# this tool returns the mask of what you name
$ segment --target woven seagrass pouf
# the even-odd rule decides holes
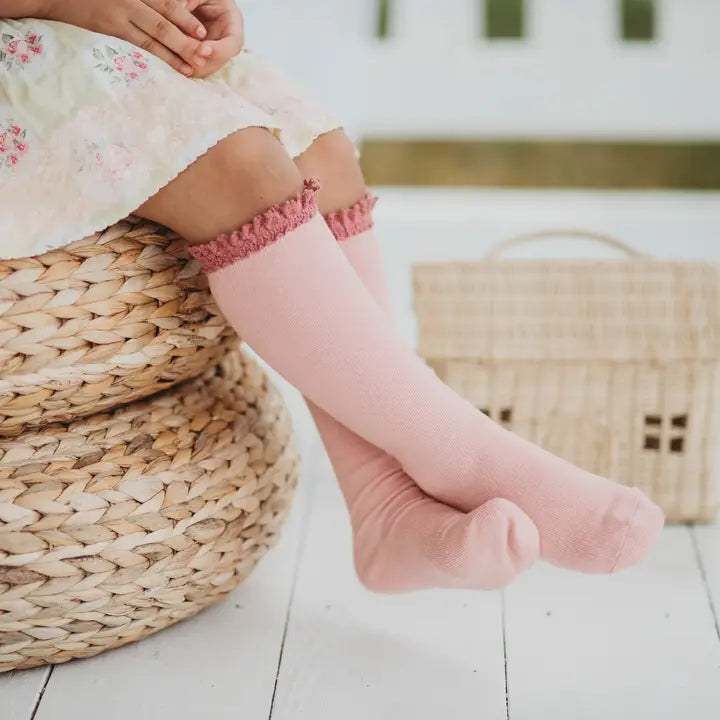
[[[223,597],[244,579],[273,542],[286,516],[298,471],[286,409],[258,366],[236,349],[199,377],[145,400],[71,422],[26,430],[16,437],[0,439],[0,672],[89,656],[139,639],[191,615]]]
[[[0,435],[18,434],[25,427],[70,420],[140,398],[196,376],[221,359],[235,335],[217,310],[198,262],[189,257],[182,239],[162,227],[130,217],[98,234],[30,259],[0,260]]]

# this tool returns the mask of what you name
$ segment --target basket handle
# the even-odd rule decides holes
[[[613,237],[588,231],[567,229],[551,229],[522,235],[510,238],[497,244],[489,249],[485,256],[487,260],[497,260],[509,248],[538,240],[561,237],[590,239],[618,250],[631,257],[638,258],[646,257],[646,255],[629,245]]]

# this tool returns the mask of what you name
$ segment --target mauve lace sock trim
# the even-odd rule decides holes
[[[199,260],[204,270],[208,273],[217,271],[240,259],[243,259],[263,249],[309,221],[317,212],[317,197],[320,187],[319,181],[314,178],[304,180],[304,188],[298,195],[259,214],[251,221],[232,233],[221,235],[211,242],[189,248],[190,254]]]
[[[361,234],[373,228],[373,221],[372,212],[379,198],[368,193],[360,200],[351,207],[325,215],[325,220],[337,240],[342,241]]]

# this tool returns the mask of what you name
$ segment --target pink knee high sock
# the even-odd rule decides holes
[[[208,271],[214,296],[229,321],[257,352],[315,403],[355,433],[398,460],[403,469],[426,493],[467,513],[495,498],[504,498],[521,507],[539,529],[542,556],[557,565],[590,572],[611,572],[637,562],[655,541],[664,523],[661,511],[642,494],[583,471],[502,429],[444,385],[403,343],[343,256],[325,222],[316,214],[316,184],[308,181],[302,195],[262,214],[237,232],[192,249]]]
[[[406,475],[397,461],[351,432],[308,400],[309,406],[337,476],[347,504],[354,533],[354,557],[358,576],[368,588],[381,592],[398,592],[435,587],[491,589],[507,585],[518,573],[531,565],[539,557],[539,540],[536,528],[520,509],[503,499],[493,499],[466,515],[429,497]],[[374,201],[368,197],[350,209],[327,216],[326,220],[337,239],[350,242],[349,238],[365,233],[372,225],[371,212]],[[390,306],[384,282],[373,284],[376,279],[382,280],[381,263],[361,264],[358,273],[382,308],[389,314]],[[374,245],[361,242],[359,247],[371,249]]]

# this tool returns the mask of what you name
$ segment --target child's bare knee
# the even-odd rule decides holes
[[[285,201],[302,190],[302,179],[295,165],[282,146],[268,131],[260,128],[249,128],[230,135],[208,151],[175,179],[137,210],[137,214],[169,226],[181,234],[192,244],[206,242],[221,233],[232,231],[275,204]]]
[[[336,130],[319,137],[307,151],[294,160],[302,176],[314,176],[320,179],[322,187],[319,196],[320,212],[327,213],[342,209],[353,204],[365,194],[366,188],[364,179],[353,144],[342,130]]]
[[[218,152],[215,169],[220,176],[219,180],[243,194],[243,204],[257,205],[254,211],[259,212],[276,203],[286,200],[301,189],[302,179],[294,163],[278,140],[269,132],[262,128],[249,128],[237,132],[217,146]]]

